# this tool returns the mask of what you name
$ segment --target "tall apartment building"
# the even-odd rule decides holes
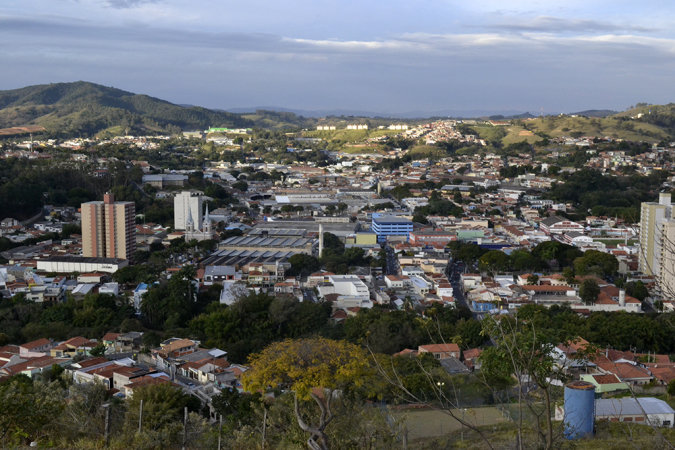
[[[675,220],[671,219],[663,222],[662,235],[662,244],[660,268],[661,272],[658,281],[658,285],[661,296],[664,300],[675,300]]]
[[[670,299],[675,298],[675,221],[672,216],[671,193],[660,193],[659,202],[650,202],[642,203],[641,208],[640,237],[639,270],[644,273],[655,277],[661,296]]]
[[[661,256],[661,236],[663,223],[667,220],[671,218],[672,211],[671,202],[671,195],[668,193],[661,193],[659,197],[659,202],[645,202],[641,204],[640,237],[639,270],[643,273],[649,275],[658,276],[660,272]]]
[[[131,259],[136,249],[135,206],[133,202],[115,202],[113,194],[105,193],[103,201],[94,201],[81,204],[82,244],[82,252],[84,257],[99,257],[123,259]]]
[[[174,197],[174,229],[179,230],[187,230],[188,228],[187,224],[190,219],[192,222],[192,227],[196,230],[202,230],[202,224],[203,218],[202,214],[203,206],[203,193],[198,191],[182,191]]]

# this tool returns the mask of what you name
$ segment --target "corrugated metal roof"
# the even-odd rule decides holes
[[[664,401],[650,396],[645,398],[637,398],[601,399],[596,400],[595,407],[597,416],[613,416],[628,415],[632,416],[645,414],[649,415],[656,414],[674,414],[675,410]]]

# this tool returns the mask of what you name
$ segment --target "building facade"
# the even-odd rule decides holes
[[[202,230],[202,220],[203,202],[204,196],[202,192],[196,191],[182,191],[174,196],[174,229],[179,230],[187,230],[189,221],[191,221],[195,230]]]
[[[660,254],[660,273],[657,279],[658,283],[658,287],[661,295],[664,300],[675,300],[675,220],[671,219],[663,222],[662,229],[662,244]]]
[[[115,202],[112,193],[105,193],[103,201],[94,201],[81,204],[82,246],[82,254],[86,257],[98,258],[131,259],[136,249],[135,206],[133,202]]]
[[[671,218],[672,211],[670,194],[661,193],[659,197],[659,202],[646,202],[641,204],[640,237],[639,270],[646,275],[658,276],[660,271],[661,255],[661,239],[662,225],[666,220]]]
[[[413,225],[412,221],[401,217],[391,216],[377,216],[374,214],[372,218],[371,226],[372,230],[377,236],[378,242],[382,242],[386,240],[388,236],[404,236],[408,237],[413,230]]]

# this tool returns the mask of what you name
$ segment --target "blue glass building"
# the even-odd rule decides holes
[[[399,217],[373,214],[371,225],[372,230],[377,236],[378,242],[382,242],[386,241],[387,236],[404,236],[408,237],[413,230],[413,222],[407,219]]]

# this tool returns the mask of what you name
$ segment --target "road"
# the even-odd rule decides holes
[[[387,275],[400,275],[400,268],[398,263],[398,259],[395,254],[393,248],[386,244],[385,245],[386,259],[387,263],[386,272]]]
[[[450,282],[453,288],[453,295],[455,299],[455,302],[458,307],[465,307],[469,309],[474,317],[478,320],[482,319],[483,313],[480,313],[473,310],[464,295],[460,275],[466,271],[466,267],[464,261],[454,261],[451,257],[446,268],[446,276]]]

